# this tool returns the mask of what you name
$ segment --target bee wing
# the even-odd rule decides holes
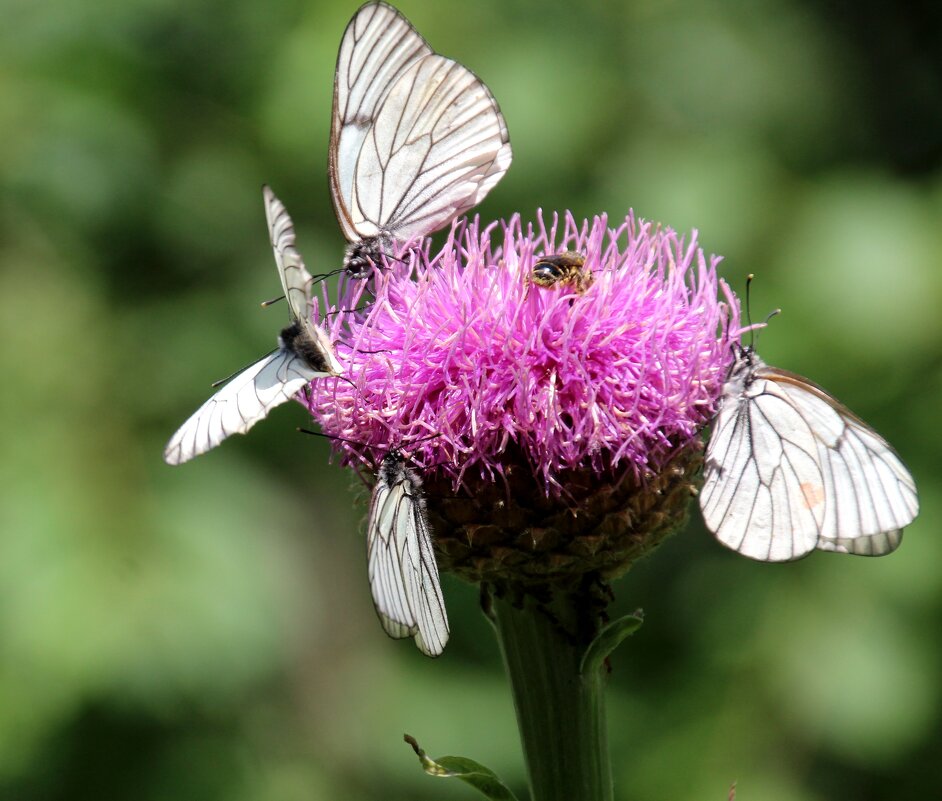
[[[448,639],[449,629],[429,527],[418,494],[420,490],[405,477],[391,482],[379,479],[372,497],[367,532],[369,577],[375,608],[386,633],[393,638],[414,637],[417,646],[425,655],[436,657],[442,652]]]
[[[283,204],[266,184],[263,188],[263,196],[270,238],[279,275],[293,318],[304,321],[310,318],[309,296],[312,279],[295,244],[295,233],[292,220]]]
[[[424,40],[404,18],[386,5],[365,5],[347,27],[338,59],[330,156],[331,185],[335,208],[346,236],[350,242],[384,233],[402,239],[434,232],[481,201],[509,168],[512,156],[506,124],[492,93],[474,74],[453,60],[433,53]],[[388,28],[377,27],[375,19],[386,18]]]
[[[901,541],[901,529],[914,519],[919,509],[913,479],[889,444],[824,391],[802,377],[765,366],[755,372],[744,394],[730,391],[722,401],[706,453],[705,482],[699,499],[707,527],[728,547],[761,561],[786,561],[804,556],[815,548],[864,555],[882,555],[895,549]]]
[[[288,401],[312,379],[322,374],[314,372],[303,360],[286,350],[278,349],[236,375],[198,409],[175,433],[165,448],[164,459],[170,465],[181,464],[215,447],[231,434],[244,434],[256,423],[265,418],[271,409]]]

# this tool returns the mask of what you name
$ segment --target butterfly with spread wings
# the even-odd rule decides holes
[[[275,407],[289,401],[314,378],[339,375],[343,369],[336,357],[326,331],[312,322],[309,293],[312,280],[296,247],[293,224],[284,206],[266,185],[263,193],[270,238],[284,293],[289,305],[292,322],[282,330],[278,339],[278,348],[233,377],[186,421],[171,438],[164,452],[164,460],[171,465],[181,464],[215,447],[231,434],[244,434]]]
[[[896,549],[901,542],[902,531],[919,513],[914,480],[890,444],[820,387],[799,375],[766,365],[749,346],[739,349],[724,388],[707,449],[700,503],[706,525],[723,544],[753,559],[772,562],[789,561],[806,555],[815,549],[879,557]]]
[[[336,66],[329,157],[329,175],[331,195],[340,226],[348,242],[343,267],[351,277],[368,277],[382,254],[389,253],[393,242],[433,233],[482,201],[511,165],[512,153],[506,124],[492,93],[472,72],[458,63],[436,53],[399,11],[380,1],[362,5],[349,23],[342,38]]]
[[[424,654],[434,657],[440,655],[448,640],[449,628],[420,477],[415,470],[407,466],[400,452],[395,449],[388,452],[380,465],[371,501],[367,527],[368,573],[375,608],[386,633],[393,638],[413,637],[417,646]]]

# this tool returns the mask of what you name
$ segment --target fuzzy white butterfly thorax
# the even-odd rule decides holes
[[[413,637],[417,646],[424,654],[434,657],[440,655],[448,640],[449,628],[420,477],[416,471],[406,465],[400,452],[392,449],[384,458],[379,468],[372,496],[367,527],[368,572],[375,609],[387,634],[394,638]]]
[[[347,26],[339,50],[335,76],[332,122],[329,150],[329,172],[332,200],[342,230],[349,243],[343,266],[353,277],[366,277],[382,254],[390,252],[392,243],[432,233],[481,202],[510,166],[512,155],[506,123],[490,90],[470,71],[455,61],[436,54],[414,27],[396,9],[384,3],[370,3],[360,8]]]
[[[749,347],[739,351],[723,390],[706,453],[700,504],[706,525],[722,544],[760,561],[788,561],[809,554],[813,549],[877,556],[891,552],[901,543],[902,529],[918,515],[918,503],[914,481],[892,446],[824,390],[801,376],[766,365]]]
[[[289,401],[314,378],[339,375],[343,369],[336,357],[326,331],[311,321],[310,288],[312,280],[296,248],[293,224],[285,208],[267,185],[263,190],[269,233],[278,271],[292,321],[280,332],[277,349],[235,375],[200,407],[175,433],[165,448],[164,459],[170,465],[181,464],[215,447],[231,434],[244,434],[275,407]]]

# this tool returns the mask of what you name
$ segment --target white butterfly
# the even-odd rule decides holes
[[[440,655],[448,641],[449,629],[420,478],[417,472],[405,465],[404,459],[398,450],[392,450],[384,457],[377,474],[377,480],[372,496],[367,529],[368,572],[375,608],[386,633],[393,638],[414,637],[417,646],[424,654],[434,657]]]
[[[918,504],[914,480],[889,443],[821,388],[801,376],[768,366],[748,347],[739,350],[724,389],[706,453],[705,482],[699,499],[705,522],[721,543],[753,559],[774,562],[800,558],[815,549],[873,556],[888,554],[901,544],[902,529],[918,515]]]
[[[512,153],[506,124],[492,93],[472,72],[456,62],[435,53],[413,26],[394,7],[378,2],[361,6],[348,25],[341,43],[336,67],[329,158],[330,187],[336,214],[348,244],[343,265],[352,277],[366,277],[381,254],[389,251],[392,242],[433,233],[483,200],[511,165]]]
[[[283,205],[266,185],[263,190],[267,221],[276,263],[292,318],[292,323],[280,332],[277,349],[233,377],[189,418],[172,437],[164,451],[164,460],[171,465],[180,464],[215,447],[230,435],[246,433],[254,424],[265,418],[271,409],[291,399],[314,378],[340,374],[343,368],[337,360],[326,331],[310,321],[311,311],[308,292],[312,280],[296,248],[293,224]]]

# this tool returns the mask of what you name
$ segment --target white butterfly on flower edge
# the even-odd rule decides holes
[[[918,515],[918,503],[914,480],[890,444],[824,390],[803,377],[765,364],[750,348],[740,348],[727,380],[707,447],[700,503],[705,523],[722,544],[756,560],[775,562],[798,559],[815,549],[870,556],[884,555],[896,549],[902,540],[902,529]]]

